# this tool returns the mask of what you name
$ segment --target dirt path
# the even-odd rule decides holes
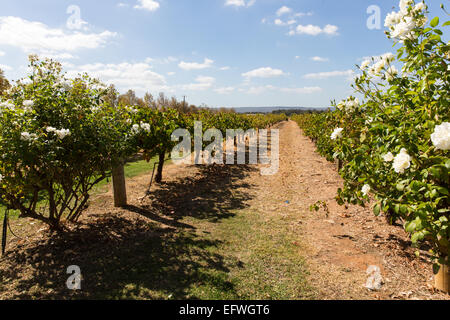
[[[71,226],[72,231],[64,235],[49,235],[40,223],[15,220],[13,226],[25,239],[12,238],[9,243],[7,255],[0,259],[0,299],[54,298],[147,299],[187,298],[210,299],[449,299],[448,295],[433,292],[430,285],[432,277],[431,266],[424,253],[417,259],[405,233],[400,226],[388,226],[383,217],[375,217],[369,208],[338,206],[334,199],[338,187],[343,184],[333,165],[316,153],[314,144],[304,136],[294,121],[279,123],[276,128],[280,129],[280,167],[277,175],[261,176],[259,166],[184,166],[169,165],[164,169],[164,183],[152,187],[150,197],[142,199],[151,177],[146,175],[127,180],[129,207],[114,209],[111,191],[94,196],[88,210],[79,224]],[[69,292],[65,287],[66,267],[73,264],[80,265],[85,277],[82,292]],[[381,267],[384,283],[381,290],[372,292],[364,287],[367,278],[366,270],[370,264]],[[319,200],[327,202],[328,211],[311,212],[308,208]]]
[[[369,208],[353,206],[344,207],[337,205],[335,199],[337,188],[342,186],[342,180],[338,174],[334,165],[328,162],[316,152],[314,144],[302,134],[296,123],[289,121],[280,125],[280,171],[276,176],[260,178],[258,182],[260,193],[253,204],[268,216],[277,215],[279,219],[292,220],[292,228],[304,237],[302,254],[306,257],[311,274],[309,279],[317,291],[319,299],[440,299],[448,299],[450,296],[432,292],[431,287],[432,274],[431,264],[423,259],[416,258],[406,234],[401,226],[389,226],[383,217],[375,217]],[[381,290],[372,292],[363,287],[367,279],[366,270],[371,265],[379,266],[385,283]],[[318,212],[310,212],[309,206],[320,200],[326,201],[329,213],[322,209]]]

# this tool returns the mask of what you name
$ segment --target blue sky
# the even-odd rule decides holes
[[[180,99],[185,95],[190,103],[199,104],[204,103],[212,107],[291,106],[328,106],[331,99],[341,100],[350,94],[351,73],[362,58],[396,50],[384,34],[384,19],[387,13],[398,9],[398,1],[379,0],[201,0],[52,0],[1,0],[0,19],[0,68],[4,69],[9,79],[16,79],[26,74],[27,54],[32,53],[53,57],[61,61],[71,76],[79,72],[87,72],[107,83],[114,83],[122,92],[134,88],[139,96],[148,91],[156,96],[160,91]],[[381,29],[367,28],[368,7],[374,4],[380,7]],[[432,16],[445,17],[439,7],[440,1],[427,1]]]

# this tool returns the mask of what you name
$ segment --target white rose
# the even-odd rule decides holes
[[[390,63],[394,61],[395,59],[395,57],[393,53],[389,52],[387,53],[385,53],[382,57],[383,61],[384,59],[386,63]]]
[[[403,40],[409,37],[412,30],[416,27],[416,23],[412,17],[406,17],[405,19],[395,26],[394,30],[391,35],[392,35],[392,37],[398,38]]]
[[[10,100],[2,103],[0,103],[0,107],[2,108],[6,108],[12,110],[16,107],[15,106]]]
[[[409,6],[414,2],[411,0],[400,0],[399,6],[400,8],[400,12],[405,15],[409,12],[408,11]]]
[[[367,184],[363,186],[361,192],[362,190],[363,195],[365,196],[369,193],[371,189],[370,185]]]
[[[343,110],[346,104],[346,102],[347,101],[343,100],[337,105],[337,107],[339,110]]]
[[[434,146],[439,150],[450,150],[450,124],[449,122],[445,122],[440,125],[436,126],[434,132],[431,136],[431,139]]]
[[[34,105],[34,101],[30,100],[27,100],[23,101],[23,106],[26,107],[32,107]]]
[[[423,2],[419,2],[421,3],[418,3],[415,5],[413,10],[416,12],[423,11],[425,8],[425,4]]]
[[[62,140],[63,139],[67,136],[70,136],[71,134],[69,129],[63,129],[59,130],[56,130],[55,132],[58,137]]]
[[[135,134],[139,132],[139,127],[140,129],[139,125],[135,124],[131,127],[133,128],[131,129],[134,134],[135,132]]]
[[[399,13],[395,12],[390,12],[386,17],[384,26],[387,27],[392,27],[400,22],[401,18],[401,16]]]
[[[394,160],[394,157],[392,153],[390,152],[389,152],[383,156],[383,160],[386,162],[390,162]]]
[[[385,74],[387,80],[391,81],[397,74],[398,76],[398,71],[395,66],[390,66],[387,70]]]
[[[376,76],[377,75],[381,74],[380,73],[386,65],[386,61],[383,59],[381,59],[381,60],[377,62],[374,66]]]
[[[21,140],[26,141],[28,141],[32,138],[31,137],[30,133],[26,132],[22,132],[21,135]]]
[[[0,183],[2,181],[4,177],[2,176],[4,175],[0,174]]]
[[[359,107],[359,100],[357,98],[353,99],[352,98],[348,98],[348,99],[345,103],[345,104],[347,111],[353,111],[354,109]]]
[[[363,61],[360,67],[361,70],[365,70],[370,64],[371,62],[370,60],[367,60]]]
[[[395,156],[393,163],[393,167],[396,173],[403,173],[406,168],[407,170],[410,166],[411,158],[408,154],[406,149],[403,148],[397,156]]]
[[[336,128],[331,135],[331,139],[334,140],[338,139],[336,138],[341,138],[342,136],[342,131],[345,129],[341,128]]]
[[[46,132],[50,133],[51,132],[55,132],[58,130],[55,128],[50,126],[46,128]]]
[[[145,131],[150,132],[151,129],[150,124],[146,123],[141,123],[140,127]]]

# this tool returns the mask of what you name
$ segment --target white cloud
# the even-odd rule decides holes
[[[139,4],[134,6],[135,9],[140,9],[150,11],[157,11],[155,10],[159,9],[160,5],[157,1],[151,0],[138,0],[138,2]]]
[[[274,24],[278,26],[285,26],[289,25],[290,26],[296,23],[297,23],[297,21],[293,19],[289,20],[286,22],[282,21],[282,20],[277,18],[277,19],[274,20]]]
[[[160,63],[165,64],[173,63],[178,61],[178,59],[174,57],[170,56],[168,56],[168,57],[161,60]]]
[[[145,60],[146,63],[163,64],[169,64],[178,61],[178,59],[174,57],[170,56],[163,58],[155,58],[147,57]]]
[[[231,87],[221,87],[214,89],[214,91],[220,94],[231,94],[235,89],[236,88],[229,86]]]
[[[250,7],[255,4],[256,0],[251,0],[247,1],[243,0],[226,0],[225,5],[226,6],[244,7]]]
[[[368,60],[372,61],[375,63],[379,61],[387,54],[392,54],[392,52],[385,52],[385,53],[377,55],[371,56],[367,56],[359,58],[357,60],[360,64],[363,61]]]
[[[182,69],[185,70],[199,70],[209,68],[213,65],[214,61],[210,59],[205,58],[203,63],[189,62],[187,62],[181,61],[178,66]]]
[[[346,70],[344,71],[334,71],[328,72],[312,73],[304,75],[304,78],[309,79],[327,79],[333,77],[352,77],[354,73],[354,71],[352,70]]]
[[[0,57],[5,55],[6,53],[0,50]]]
[[[306,87],[292,88],[278,87],[271,85],[267,85],[263,86],[258,86],[250,87],[247,91],[243,89],[239,89],[239,91],[248,93],[249,94],[257,95],[270,91],[277,91],[285,93],[298,94],[310,94],[320,92],[323,90],[321,87]]]
[[[300,13],[295,13],[294,16],[296,17],[311,16],[314,14],[311,12],[303,13],[305,12],[298,12]]]
[[[213,86],[215,82],[215,78],[211,77],[203,76],[199,76],[195,79],[195,83],[180,86],[183,90],[192,91],[203,91],[209,89]]]
[[[229,66],[225,66],[220,68],[221,71],[225,71],[230,70],[230,67]]]
[[[322,29],[318,26],[315,26],[310,24],[306,26],[300,25],[297,26],[296,31],[298,34],[302,34],[317,35],[321,33],[322,33]]]
[[[337,26],[328,24],[328,25],[325,26],[323,30],[323,33],[331,35],[337,35],[338,28]]]
[[[316,56],[313,57],[311,57],[311,60],[317,62],[327,62],[330,60],[327,58]]]
[[[275,19],[274,24],[279,26],[283,26],[286,25],[281,19]]]
[[[242,76],[249,79],[250,78],[264,78],[277,77],[285,75],[285,74],[282,70],[278,69],[274,69],[270,67],[265,67],[257,69],[256,69],[242,74]]]
[[[273,90],[275,87],[271,85],[265,85],[267,86],[250,87],[246,92],[246,93],[256,95],[258,95],[268,91],[269,90]]]
[[[10,67],[10,66],[2,64],[0,64],[0,69],[4,71],[9,71],[13,69]]]
[[[299,88],[280,88],[280,91],[287,93],[304,94],[309,94],[323,91],[321,87],[301,87]]]
[[[120,7],[129,7],[129,4],[124,3],[120,2],[122,3],[118,3],[117,6]]]
[[[65,53],[47,52],[43,51],[38,55],[42,58],[48,58],[56,60],[63,60],[74,59],[78,59],[78,57],[73,55],[69,53]]]
[[[168,72],[167,75],[172,76],[176,74],[175,72]]]
[[[143,62],[139,63],[132,63],[124,62],[117,64],[109,64],[99,63],[76,66],[69,64],[63,64],[68,67],[68,77],[74,77],[81,73],[85,72],[94,77],[107,84],[113,84],[118,88],[124,90],[132,89],[138,92],[157,91],[170,91],[170,89],[166,83],[165,77],[151,70],[151,66],[147,63]]]
[[[34,52],[42,52],[55,54],[57,53],[74,51],[80,49],[94,49],[105,45],[109,39],[118,35],[114,32],[106,31],[99,33],[83,33],[78,31],[68,32],[62,29],[51,28],[44,24],[39,22],[33,22],[17,17],[7,16],[9,17],[0,17],[0,45],[7,45],[17,47],[27,53]]]
[[[243,0],[226,0],[225,5],[228,6],[235,6],[239,7],[241,6],[245,6],[245,1]]]
[[[315,25],[310,24],[308,25],[298,25],[295,30],[295,33],[300,34],[306,34],[315,36],[320,34],[337,35],[338,35],[338,27],[333,25],[327,25],[323,28],[320,27]]]
[[[281,8],[277,10],[276,14],[278,15],[276,16],[281,16],[285,14],[291,13],[292,11],[292,9],[286,6],[282,6]]]

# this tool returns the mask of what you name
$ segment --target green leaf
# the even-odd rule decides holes
[[[376,216],[379,216],[381,209],[381,207],[379,203],[378,203],[373,207],[373,211]]]
[[[431,27],[436,27],[439,23],[439,17],[436,17],[432,19],[430,23]]]
[[[438,274],[441,266],[439,264],[435,263],[434,265],[433,263],[433,272],[436,276]]]
[[[416,228],[416,223],[415,221],[411,221],[407,223],[406,222],[405,229],[406,231],[410,233],[414,232]]]
[[[426,234],[422,231],[420,231],[415,233],[414,233],[411,238],[412,243],[415,243],[424,239],[425,235]]]

